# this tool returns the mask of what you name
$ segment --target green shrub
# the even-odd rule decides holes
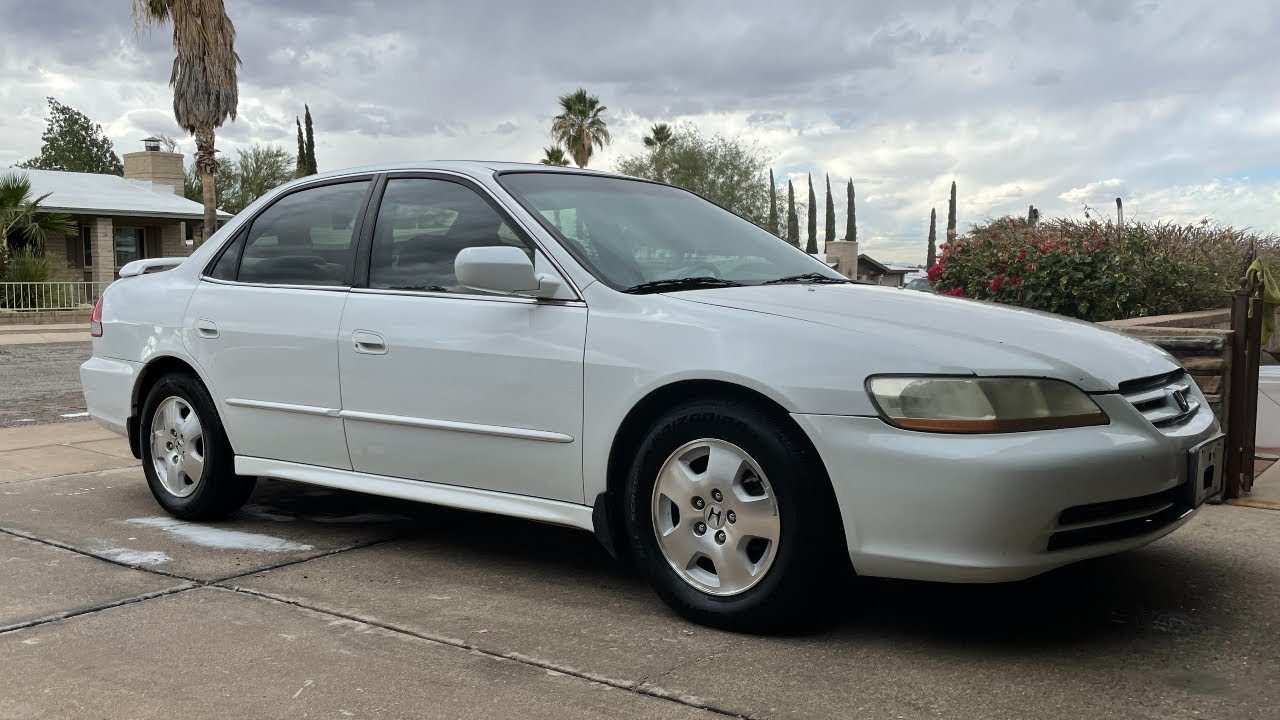
[[[51,273],[51,266],[46,257],[29,247],[10,252],[3,280],[12,283],[47,283]],[[40,308],[51,307],[56,304],[50,286],[5,286],[0,295],[0,307],[11,308]]]
[[[1005,303],[1095,321],[1168,314],[1227,307],[1227,293],[1238,284],[1251,248],[1265,259],[1280,257],[1280,238],[1209,224],[1126,223],[1121,233],[1111,221],[1059,219],[1031,224],[1024,218],[999,218],[973,228],[969,234],[943,246],[942,256],[928,274],[936,289],[947,294]]]
[[[51,272],[51,266],[47,258],[29,247],[13,252],[4,277],[9,282],[48,282]]]

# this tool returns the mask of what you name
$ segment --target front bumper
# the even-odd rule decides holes
[[[813,442],[831,476],[853,565],[863,575],[950,582],[997,582],[1023,579],[1072,562],[1140,547],[1182,526],[1194,512],[1193,502],[1182,503],[1181,489],[1188,480],[1188,450],[1219,432],[1218,424],[1207,407],[1176,428],[1157,429],[1120,395],[1099,395],[1094,398],[1111,419],[1110,425],[1053,431],[986,435],[949,435],[906,431],[889,426],[878,418],[793,414]],[[1157,513],[1143,514],[1166,504],[1171,505]]]

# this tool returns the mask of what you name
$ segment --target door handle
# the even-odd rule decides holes
[[[211,321],[204,319],[197,319],[194,323],[194,328],[198,337],[209,339],[216,339],[219,335],[217,324]]]
[[[386,341],[380,334],[370,331],[358,330],[352,333],[353,346],[355,351],[359,353],[380,355],[388,352]]]

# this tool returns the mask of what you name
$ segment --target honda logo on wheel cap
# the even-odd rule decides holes
[[[718,529],[722,527],[724,523],[724,516],[722,508],[717,505],[709,505],[705,514],[705,521],[708,526],[713,529]]]

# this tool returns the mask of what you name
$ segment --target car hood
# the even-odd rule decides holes
[[[1091,323],[1013,307],[892,288],[861,285],[784,284],[685,291],[667,295],[684,301],[786,317],[864,334],[870,357],[884,356],[886,367],[876,372],[970,373],[987,376],[1013,375],[1056,378],[1068,381],[1089,392],[1115,391],[1122,381],[1164,374],[1181,368],[1170,355],[1150,344]]]

